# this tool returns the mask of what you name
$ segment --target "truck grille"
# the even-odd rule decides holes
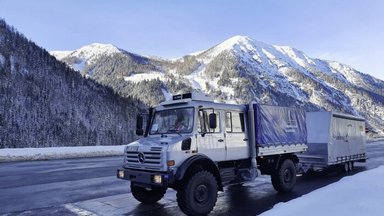
[[[134,151],[127,151],[126,154],[126,159],[128,164],[131,165],[160,165],[161,163],[161,153],[162,147],[151,147],[149,151],[138,151],[140,152]]]

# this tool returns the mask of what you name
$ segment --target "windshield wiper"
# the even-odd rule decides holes
[[[169,129],[168,132],[172,132],[173,133],[174,132],[178,134],[180,136],[182,136],[180,132],[178,130],[174,129]]]

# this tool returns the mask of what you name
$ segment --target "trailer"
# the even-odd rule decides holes
[[[333,166],[341,166],[346,172],[353,170],[354,162],[365,162],[367,158],[366,153],[365,128],[365,119],[351,115],[322,111],[320,112],[306,112],[307,142],[308,147],[307,151],[298,155],[300,161],[299,166],[299,172],[305,173],[309,171],[318,171]]]

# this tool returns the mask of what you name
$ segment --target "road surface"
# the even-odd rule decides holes
[[[101,157],[95,158],[22,162],[0,163],[0,214],[9,215],[107,215],[183,215],[177,206],[175,190],[169,189],[166,195],[157,205],[143,205],[135,200],[130,192],[128,181],[120,180],[115,177],[116,169],[122,165],[122,157]],[[219,198],[211,215],[240,215],[256,215],[268,210],[280,202],[285,202],[337,181],[345,176],[372,169],[384,164],[384,141],[367,143],[368,163],[357,163],[355,169],[352,173],[346,174],[332,170],[308,176],[299,176],[294,192],[287,194],[279,194],[272,187],[269,176],[261,176],[253,182],[238,186],[227,187],[223,193],[219,193]]]

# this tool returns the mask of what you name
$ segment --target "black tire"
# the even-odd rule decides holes
[[[177,194],[177,200],[179,207],[185,214],[190,215],[205,215],[211,212],[217,200],[218,187],[216,179],[210,172],[206,171],[200,171],[191,176],[186,182],[183,187],[178,189]]]
[[[242,182],[240,183],[231,184],[230,187],[242,187],[244,183]]]
[[[271,175],[271,181],[273,186],[276,191],[280,191],[281,189],[280,190],[280,185],[278,184],[278,180],[277,171],[275,172]]]
[[[296,181],[296,169],[294,164],[292,160],[288,159],[285,159],[280,165],[278,169],[271,176],[272,185],[276,191],[284,193],[292,191],[295,185]]]
[[[166,188],[152,188],[150,189],[134,185],[135,184],[131,183],[131,190],[132,194],[135,198],[137,200],[142,203],[147,204],[153,204],[160,200],[164,195],[166,192]]]
[[[350,171],[349,167],[349,163],[347,162],[345,163],[344,163],[341,165],[342,169],[342,170],[344,173],[348,173]]]

